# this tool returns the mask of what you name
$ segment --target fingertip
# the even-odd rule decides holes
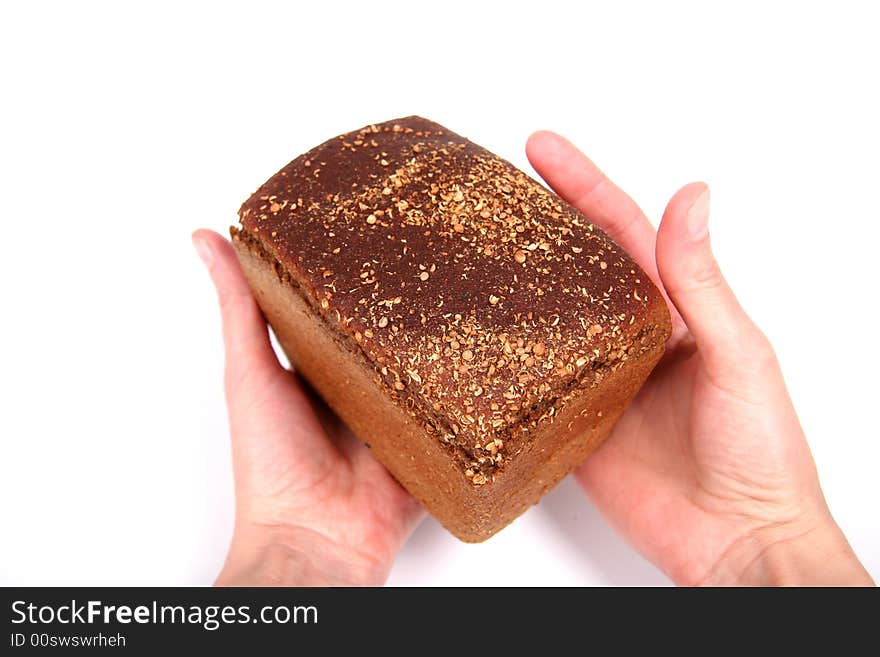
[[[708,222],[710,199],[710,188],[705,182],[694,182],[686,185],[677,191],[668,203],[660,223],[656,248],[657,263],[662,269],[664,256],[669,254],[669,248],[675,249],[684,242],[698,242],[708,236]]]
[[[204,229],[200,229],[193,232],[191,236],[191,240],[194,248],[197,254],[204,264],[209,270],[213,267],[214,253],[210,241],[205,233],[211,232]]]
[[[705,182],[693,182],[684,186],[675,193],[667,205],[666,211],[664,215],[664,220],[670,218],[683,217],[688,214],[692,208],[699,204],[704,206],[707,215],[710,194],[709,187]]]
[[[197,252],[202,259],[208,266],[210,270],[217,269],[216,265],[223,265],[228,269],[236,259],[230,241],[220,234],[212,230],[202,228],[193,232],[191,236],[192,242]],[[208,260],[204,257],[207,256]]]
[[[538,131],[531,134],[528,138],[525,145],[525,150],[527,158],[532,165],[537,169],[538,158],[540,158],[542,148],[541,143],[543,138],[542,135],[543,131]]]
[[[560,150],[570,145],[570,142],[557,133],[549,130],[538,130],[530,135],[526,143],[526,153],[531,162],[535,158],[553,157],[559,154]]]
[[[700,190],[697,196],[693,201],[687,211],[687,219],[686,226],[690,239],[694,241],[700,241],[708,237],[708,228],[710,201],[710,191],[707,185],[701,183],[696,185],[696,188]]]
[[[537,146],[546,143],[555,142],[563,138],[559,134],[549,130],[543,129],[533,132],[529,137],[526,144],[527,148]]]
[[[192,233],[191,238],[194,244],[198,241],[208,244],[210,248],[216,250],[224,244],[228,243],[227,239],[215,231],[204,228],[199,228]]]
[[[573,144],[561,135],[549,130],[540,130],[533,133],[526,142],[526,154],[530,162],[543,177],[551,176],[551,179],[556,171],[562,167],[570,168],[577,163],[577,157],[580,153]]]
[[[695,181],[685,185],[681,191],[697,196],[710,189],[709,185],[704,181]]]
[[[693,195],[695,201],[701,196],[708,194],[710,190],[708,183],[701,181],[695,181],[684,186],[683,191],[689,195]]]
[[[213,230],[205,229],[198,229],[192,233],[191,237],[193,245],[200,258],[204,263],[219,295],[222,303],[234,290],[242,291],[248,286],[243,277],[236,257],[231,244],[227,239]]]

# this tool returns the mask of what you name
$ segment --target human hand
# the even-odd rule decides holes
[[[672,314],[673,332],[664,357],[606,441],[576,472],[579,482],[603,514],[631,544],[679,584],[873,584],[831,516],[819,485],[817,472],[770,343],[741,308],[712,255],[708,232],[709,190],[702,182],[688,185],[672,196],[657,232],[636,204],[570,143],[554,133],[538,132],[527,143],[528,159],[546,182],[629,252],[663,292]]]
[[[335,415],[314,395],[309,393],[295,374],[281,367],[270,344],[267,327],[229,242],[213,231],[199,230],[193,234],[193,244],[207,267],[218,293],[225,344],[225,387],[231,436],[236,500],[235,527],[226,563],[217,579],[217,585],[375,585],[384,583],[396,554],[422,515],[421,508]]]

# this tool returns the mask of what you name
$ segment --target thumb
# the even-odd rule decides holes
[[[253,295],[234,250],[228,240],[215,232],[202,229],[192,234],[193,245],[206,266],[217,291],[221,315],[225,353],[225,383],[236,484],[240,504],[251,502],[250,493],[261,482],[283,480],[298,466],[302,482],[325,470],[339,455],[328,441],[309,399],[295,377],[281,366],[270,343],[266,322]],[[314,468],[320,463],[325,469]]]
[[[229,241],[213,231],[202,229],[193,233],[192,239],[195,249],[207,268],[217,292],[221,315],[225,352],[227,393],[239,387],[243,381],[275,370],[280,367],[269,340],[267,326]]]
[[[710,195],[708,186],[703,183],[691,183],[677,192],[667,206],[658,231],[656,258],[662,282],[669,296],[687,325],[708,368],[717,373],[739,370],[744,363],[753,362],[758,350],[763,352],[770,350],[769,343],[742,308],[723,276],[711,250],[708,226]]]

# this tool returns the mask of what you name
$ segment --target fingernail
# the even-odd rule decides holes
[[[207,242],[197,236],[193,236],[192,241],[194,247],[198,255],[205,265],[206,267],[210,268],[213,261],[213,254],[210,247]]]
[[[708,220],[710,205],[710,192],[708,186],[698,197],[693,203],[687,213],[687,228],[692,238],[696,240],[704,238],[708,233]]]

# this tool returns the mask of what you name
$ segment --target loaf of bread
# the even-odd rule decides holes
[[[575,209],[509,163],[443,127],[420,117],[407,117],[341,135],[296,158],[259,188],[240,210],[241,228],[231,228],[233,245],[262,310],[294,366],[410,493],[459,539],[472,542],[485,540],[533,505],[602,442],[663,353],[671,329],[667,307],[649,278],[619,246]]]

